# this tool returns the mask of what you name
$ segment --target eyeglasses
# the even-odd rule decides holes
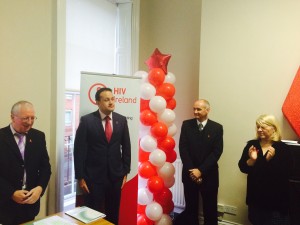
[[[33,121],[37,120],[37,117],[33,116],[35,117],[21,117],[14,115],[14,116],[19,118],[22,122],[29,122],[29,120]]]

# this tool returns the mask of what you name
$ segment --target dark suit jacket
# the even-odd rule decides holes
[[[49,158],[46,146],[45,134],[42,132],[32,128],[26,136],[25,157],[25,163],[23,160],[17,144],[9,125],[7,127],[0,129],[0,202],[0,215],[4,210],[8,210],[17,214],[20,207],[24,208],[25,207],[28,214],[34,216],[38,214],[40,206],[40,201],[38,200],[35,204],[29,205],[21,205],[14,202],[11,198],[14,192],[22,189],[22,185],[24,168],[25,166],[27,178],[26,181],[28,191],[37,186],[41,186],[43,189],[43,194],[48,184],[51,173],[51,167],[49,162]]]
[[[194,168],[198,168],[202,173],[203,182],[201,185],[202,188],[207,188],[209,189],[218,188],[219,183],[218,174],[218,165],[217,163],[223,151],[223,126],[211,120],[208,120],[207,123],[202,132],[199,131],[196,119],[191,119],[183,122],[181,130],[180,138],[179,143],[179,150],[182,162],[183,163],[182,178],[184,184],[188,179],[192,179],[189,176],[189,170]]]
[[[88,180],[95,183],[104,183],[108,178],[113,181],[122,178],[130,172],[131,154],[131,147],[128,126],[126,117],[114,112],[112,113],[113,131],[110,142],[108,143],[106,138],[99,111],[95,111],[82,117],[78,128],[76,132],[74,147],[75,178]]]

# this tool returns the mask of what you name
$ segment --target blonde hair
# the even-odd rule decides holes
[[[271,137],[271,140],[276,141],[280,141],[281,139],[281,132],[277,121],[275,117],[275,116],[268,114],[264,114],[259,116],[256,121],[256,127],[265,125],[270,126],[274,128],[274,132]],[[257,140],[259,138],[258,135],[258,133],[256,133]]]

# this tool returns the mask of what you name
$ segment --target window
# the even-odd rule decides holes
[[[66,68],[65,72],[66,76],[65,85],[66,90],[80,90],[80,72],[85,71],[114,74],[131,75],[131,16],[132,2],[127,0],[119,4],[114,1],[113,2],[100,0],[80,0],[74,1],[68,0],[66,6]],[[73,162],[73,150],[75,133],[79,123],[79,92],[66,91],[65,96],[65,125],[64,168],[64,211],[74,207],[76,191],[76,180],[74,179]]]
[[[79,123],[79,92],[65,92],[65,118],[64,141],[64,167],[63,165],[64,171],[64,208],[65,210],[73,208],[75,204],[76,186],[76,182],[74,172],[73,156],[74,142],[75,133]]]
[[[72,122],[72,110],[66,110],[65,113],[65,126],[71,126]]]

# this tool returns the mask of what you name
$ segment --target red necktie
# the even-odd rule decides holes
[[[112,133],[112,127],[110,122],[110,118],[111,117],[107,116],[104,118],[106,119],[105,128],[105,134],[108,142],[110,142],[111,137]]]

